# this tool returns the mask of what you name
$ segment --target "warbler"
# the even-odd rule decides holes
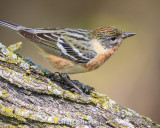
[[[107,59],[111,57],[111,56],[119,47],[124,39],[131,36],[135,35],[135,33],[127,33],[123,32],[117,28],[112,26],[99,28],[94,30],[75,29],[67,28],[32,28],[26,27],[12,23],[11,23],[7,21],[0,20],[0,25],[6,27],[15,31],[19,33],[19,34],[33,42],[37,46],[41,49],[41,52],[46,59],[52,66],[55,70],[61,73],[66,73],[70,74],[86,72],[91,71],[96,69],[104,63]]]

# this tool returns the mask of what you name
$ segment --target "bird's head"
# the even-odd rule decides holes
[[[131,36],[135,35],[135,33],[127,33],[123,32],[117,28],[112,26],[108,27],[105,27],[93,30],[90,34],[92,38],[99,40],[102,46],[106,49],[106,48],[109,49],[114,48],[112,47],[117,46],[119,47],[123,40],[124,39]]]

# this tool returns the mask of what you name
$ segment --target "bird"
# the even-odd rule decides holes
[[[56,72],[67,74],[73,74],[86,72],[94,70],[101,66],[104,62],[110,58],[118,49],[122,43],[124,39],[135,35],[137,33],[128,33],[124,32],[117,28],[113,26],[103,27],[92,30],[81,29],[63,28],[31,28],[22,26],[17,24],[2,20],[0,20],[0,26],[2,26],[11,29],[15,31],[22,36],[34,43],[40,50],[40,54],[48,61],[55,71]],[[81,93],[83,92],[72,82],[68,82],[70,83]]]

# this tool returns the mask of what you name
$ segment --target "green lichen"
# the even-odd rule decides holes
[[[3,94],[2,97],[3,98],[9,97],[9,94]]]
[[[26,122],[25,118],[24,118],[20,115],[15,113],[15,109],[11,107],[5,107],[5,106],[1,104],[0,107],[1,112],[0,110],[0,112],[1,114],[9,117],[13,117],[20,121]],[[21,113],[25,111],[22,109],[18,109],[19,113]]]
[[[8,67],[4,67],[4,69],[12,73],[13,73],[13,70],[9,69]]]
[[[53,119],[55,124],[58,124],[58,122],[60,118],[58,117],[56,117]]]
[[[8,48],[10,51],[15,52],[20,49],[18,48],[21,48],[22,44],[22,42],[17,42],[17,43],[9,45]]]
[[[107,108],[108,107],[107,102],[107,100],[105,99],[101,99],[100,101],[102,109],[103,108]]]
[[[142,118],[143,118],[148,121],[151,122],[152,120],[148,117],[146,117],[142,115],[141,114]]]
[[[8,128],[17,128],[15,126],[11,125],[9,125]]]
[[[73,93],[69,91],[65,91],[66,94],[64,98],[69,98],[71,100],[75,100],[76,99],[74,94]]]
[[[26,73],[31,74],[31,71],[30,70],[26,70]]]
[[[42,83],[42,81],[40,80],[38,80],[38,83]]]
[[[0,112],[1,114],[9,117],[13,117],[13,110],[15,109],[6,107],[4,105],[0,104],[0,109],[1,111]]]
[[[4,94],[6,93],[6,90],[4,90],[0,91]]]
[[[0,93],[0,97],[4,98],[9,97],[9,94],[7,94],[6,90],[1,90]]]

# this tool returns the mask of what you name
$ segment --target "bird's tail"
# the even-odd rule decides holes
[[[20,30],[21,28],[25,28],[21,26],[7,21],[1,20],[0,21],[0,26],[2,26],[13,30],[16,31]]]

